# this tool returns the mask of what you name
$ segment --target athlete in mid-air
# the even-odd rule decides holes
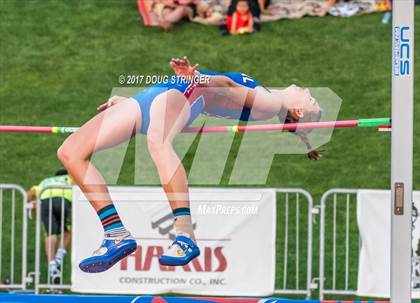
[[[195,238],[191,219],[187,177],[185,170],[172,145],[174,138],[201,114],[214,115],[230,119],[247,120],[263,120],[278,116],[282,122],[315,121],[320,120],[320,108],[308,90],[292,85],[283,90],[269,90],[247,75],[240,73],[220,73],[197,70],[197,65],[192,67],[186,57],[180,59],[173,59],[169,62],[179,81],[166,81],[148,88],[130,98],[115,96],[97,108],[100,112],[64,141],[58,151],[58,157],[66,168],[74,181],[81,189],[97,213],[104,229],[104,239],[99,249],[94,252],[92,256],[82,261],[79,266],[84,272],[103,272],[136,250],[137,244],[123,224],[110,196],[103,175],[90,163],[90,158],[94,152],[113,147],[128,140],[137,133],[146,134],[148,149],[157,169],[161,183],[173,212],[176,237],[168,249],[159,259],[160,264],[174,266],[186,265],[200,254]],[[179,80],[185,77],[204,76],[206,80],[201,82]],[[319,159],[319,154],[315,151],[309,151],[308,156],[312,159]],[[305,133],[298,133],[301,139],[308,145]]]

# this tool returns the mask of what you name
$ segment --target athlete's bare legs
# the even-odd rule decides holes
[[[164,94],[159,95],[153,102],[150,112],[150,124],[147,133],[148,148],[151,156],[155,164],[164,190],[166,194],[174,216],[174,223],[175,231],[177,235],[175,240],[167,251],[159,258],[159,262],[163,265],[169,265],[174,266],[186,264],[199,255],[199,250],[195,242],[193,227],[191,218],[187,176],[183,165],[173,148],[173,141],[176,135],[180,133],[185,126],[190,116],[190,106],[186,97],[177,90],[173,89]]]
[[[113,147],[122,143],[130,139],[132,135],[141,125],[141,116],[137,102],[132,99],[126,99],[119,103],[110,107],[96,115],[73,134],[67,138],[57,151],[58,157],[68,171],[74,181],[81,189],[96,211],[112,203],[104,178],[91,162],[90,157],[94,152]]]
[[[105,271],[122,259],[136,250],[137,246],[136,241],[130,237],[130,233],[126,230],[110,197],[104,178],[91,162],[90,158],[94,152],[113,147],[130,139],[141,126],[141,113],[135,99],[120,98],[107,104],[100,107],[102,111],[86,123],[77,131],[66,139],[57,152],[59,158],[68,171],[73,180],[81,189],[97,213],[104,230],[105,238],[99,249],[94,252],[92,256],[81,261],[79,265],[81,270],[92,273]]]
[[[150,154],[157,168],[162,186],[166,193],[172,209],[183,207],[189,207],[188,188],[188,183],[185,170],[172,145],[175,136],[181,132],[188,120],[190,115],[190,107],[186,98],[178,90],[171,90],[166,93],[159,95],[153,102],[150,112],[150,124],[147,133],[147,141]]]

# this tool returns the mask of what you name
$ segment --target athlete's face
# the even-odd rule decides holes
[[[249,10],[249,6],[247,1],[239,1],[237,4],[236,10],[241,14],[246,14]]]
[[[290,86],[285,89],[287,90],[285,90],[289,96],[291,98],[295,100],[296,104],[303,103],[310,103],[312,98],[312,97],[308,88],[304,88],[297,86],[293,84],[293,85]]]
[[[312,96],[308,88],[302,88],[295,85],[291,85],[284,90],[285,94],[287,101],[286,101],[290,117],[294,119],[294,120],[298,120],[304,117],[305,110],[312,106],[315,102],[315,100]]]

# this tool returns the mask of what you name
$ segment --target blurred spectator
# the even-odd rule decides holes
[[[260,7],[259,0],[247,0],[249,7],[249,9],[254,17],[259,18],[261,13]],[[233,14],[236,10],[237,5],[240,0],[229,0],[228,3],[228,13],[227,11],[228,16],[232,16]]]
[[[192,20],[197,14],[197,0],[143,0],[138,0],[138,7],[143,19],[144,25],[158,26],[162,27],[166,31],[172,30],[174,24],[175,24],[186,18]]]
[[[193,21],[198,22],[204,24],[222,24],[224,20],[224,17],[222,13],[223,11],[223,7],[219,5],[215,5],[210,2],[212,1],[199,0],[196,7],[197,11],[197,15],[194,19]]]
[[[250,5],[248,0],[237,0],[235,9],[233,13],[227,17],[226,24],[227,30],[229,34],[237,34],[252,33],[254,30],[254,19],[250,9]]]
[[[392,7],[392,0],[329,0],[329,4],[330,8],[328,13],[334,16],[348,17],[356,15],[369,13],[376,12],[383,12],[390,11]]]
[[[60,278],[63,261],[67,248],[71,241],[71,235],[69,227],[71,214],[72,189],[48,189],[43,191],[47,186],[64,187],[74,184],[65,169],[60,169],[55,174],[55,176],[44,179],[40,184],[32,187],[27,193],[28,201],[34,205],[37,205],[35,200],[39,198],[41,201],[41,219],[44,225],[46,233],[45,242],[45,251],[48,261],[49,274],[54,283]],[[63,241],[57,241],[60,234]],[[62,225],[64,230],[61,236],[62,231]]]
[[[254,19],[253,21],[254,25],[254,30],[256,31],[260,31],[261,27],[260,22],[261,9],[260,8],[259,0],[247,0],[249,7]],[[238,0],[228,0],[229,5],[227,15],[231,17],[236,10],[236,9],[238,2]]]
[[[254,18],[260,18],[261,14],[272,15],[274,12],[270,10],[270,8],[271,0],[248,0],[249,6],[251,11]],[[229,4],[228,13],[229,16],[232,15],[235,10],[238,0],[229,0]]]
[[[248,0],[249,10],[251,11],[253,18],[253,26],[255,31],[259,31],[261,27],[260,23],[261,23],[260,17],[263,15],[271,16],[275,14],[275,12],[274,11],[270,9],[271,0]],[[228,17],[233,15],[236,10],[237,5],[240,0],[228,0],[228,9],[227,13]]]
[[[339,16],[349,16],[357,14],[363,14],[390,10],[391,4],[391,0],[248,0],[249,11],[252,12],[254,31],[259,31],[261,22],[274,21],[284,19],[292,19],[301,18],[305,16],[324,16],[328,13]],[[160,26],[168,30],[172,29],[173,24],[187,17],[192,21],[204,24],[220,25],[221,29],[224,34],[229,34],[225,21],[227,17],[232,17],[236,10],[237,5],[240,0],[137,0],[139,11],[146,26]]]
[[[274,12],[271,10],[270,9],[271,0],[258,0],[258,5],[260,12],[260,14],[267,15],[272,15]]]

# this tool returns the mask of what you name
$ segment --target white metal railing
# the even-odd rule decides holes
[[[276,278],[277,286],[274,294],[295,294],[304,295],[309,299],[313,290],[312,277],[313,258],[312,254],[313,238],[313,216],[315,212],[312,196],[305,189],[285,188],[283,189],[276,189],[278,214],[277,219],[278,230],[283,230],[278,238],[280,239],[276,246],[277,254],[277,265],[281,264]],[[48,272],[48,260],[43,256],[45,247],[42,240],[42,226],[41,217],[42,203],[51,202],[48,207],[49,227],[46,233],[51,235],[51,230],[52,201],[38,199],[36,210],[35,243],[35,271],[34,276],[35,292],[37,293],[42,289],[70,289],[72,284],[67,280],[69,275],[64,272],[63,266],[58,284],[53,282]],[[3,190],[10,189],[18,192],[23,196],[22,209],[22,276],[18,285],[6,285],[2,288],[16,288],[25,289],[30,279],[27,279],[27,253],[29,249],[27,245],[27,216],[25,211],[27,203],[26,193],[20,186],[2,184],[0,188],[0,219],[2,215],[4,201]],[[42,193],[53,188],[65,190],[72,187],[46,187],[38,194],[41,198]],[[12,244],[10,249],[15,250],[16,229],[11,235]],[[65,223],[63,219],[60,223],[60,234],[63,235],[65,228]],[[7,222],[2,220],[0,226],[0,241],[2,234],[3,226]],[[61,218],[64,219],[64,199],[62,199]],[[63,246],[63,237],[61,237],[59,246]],[[11,258],[14,263],[17,259]],[[0,262],[0,274],[1,272],[1,260]],[[13,221],[14,225],[19,222]]]
[[[350,279],[353,278],[352,281],[357,281],[357,271],[356,277],[352,277],[350,270],[351,253],[350,249],[354,249],[354,241],[349,241],[353,231],[357,233],[358,239],[357,244],[357,258],[360,250],[360,238],[357,228],[351,228],[352,218],[356,223],[356,211],[352,212],[350,208],[356,208],[357,196],[357,189],[337,189],[329,189],[322,195],[320,205],[320,244],[319,251],[320,255],[319,266],[319,299],[323,300],[325,294],[350,295],[356,295],[356,289],[350,286]],[[332,222],[328,221],[330,227],[328,232],[326,226],[326,216],[332,217]],[[332,272],[330,276],[325,274],[326,267],[330,268]],[[331,252],[331,255],[326,256],[326,252]],[[331,237],[326,233],[331,231]],[[325,248],[328,243],[328,249]],[[327,280],[326,276],[330,277]]]
[[[47,257],[42,252],[42,248],[51,253],[51,251],[57,249],[57,247],[51,247],[51,242],[45,243],[43,247],[41,237],[42,224],[41,220],[43,204],[47,202],[48,212],[48,223],[45,227],[46,235],[51,235],[52,231],[53,203],[60,203],[60,238],[59,247],[64,247],[64,233],[66,230],[65,199],[63,198],[54,198],[40,199],[43,193],[49,190],[68,190],[72,188],[71,186],[49,186],[42,189],[38,196],[36,211],[36,229],[35,252],[35,293],[39,293],[39,289],[70,289],[71,287],[70,281],[65,282],[65,270],[64,261],[61,267],[59,277],[52,277],[49,270],[44,274],[45,271],[48,267],[48,259],[42,259]],[[41,264],[45,264],[42,269]]]
[[[277,235],[277,241],[283,241],[281,258],[282,262],[281,276],[276,278],[277,285],[280,281],[281,287],[275,288],[275,294],[299,294],[306,295],[306,298],[310,298],[313,289],[312,280],[312,256],[313,236],[312,232],[314,208],[313,207],[313,198],[308,192],[302,189],[276,189],[277,195],[277,208],[284,205],[282,209],[283,219],[277,218],[277,224],[283,227],[283,235]],[[306,253],[301,246],[301,236],[306,233]],[[290,256],[293,256],[294,262],[289,262]],[[306,265],[306,270],[302,270],[302,263]],[[278,242],[276,249],[281,250]],[[306,259],[305,264],[301,261]]]
[[[27,259],[27,218],[25,209],[27,205],[27,196],[25,191],[21,186],[14,184],[0,184],[0,273],[0,277],[3,281],[0,285],[0,289],[26,289]],[[21,216],[22,221],[18,220]],[[17,258],[20,253],[21,257]],[[19,250],[19,243],[21,247]],[[18,263],[20,259],[21,264]]]

